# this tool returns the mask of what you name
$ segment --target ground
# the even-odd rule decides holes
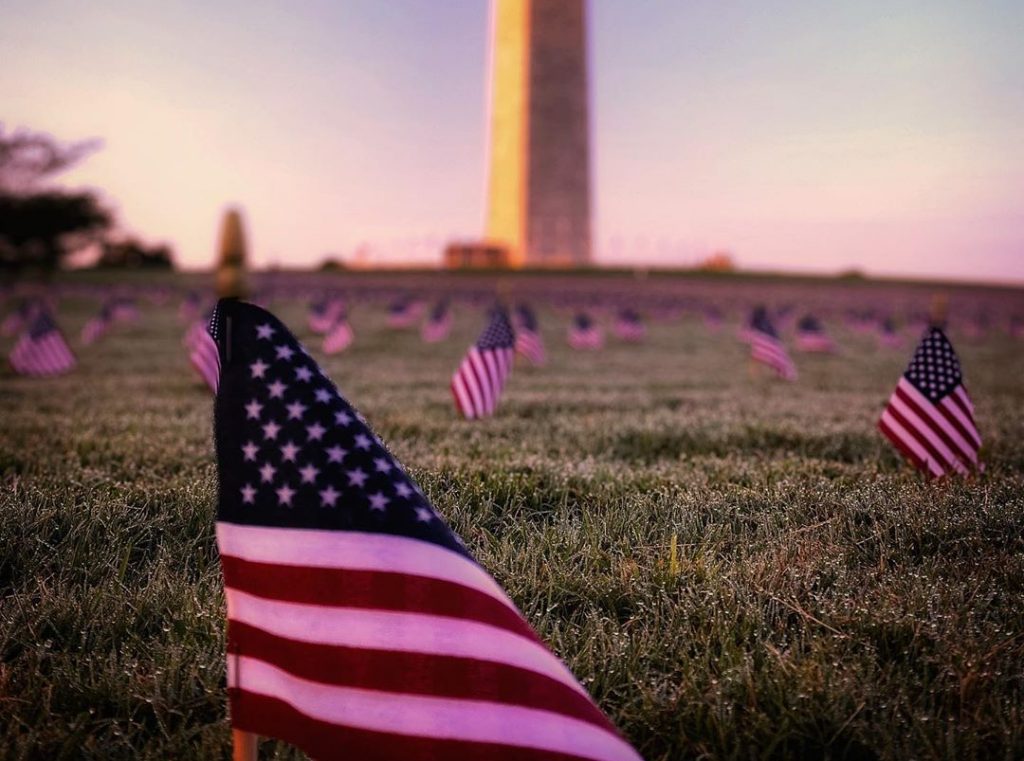
[[[482,324],[478,311],[460,305],[452,338],[429,347],[415,333],[386,330],[383,306],[354,306],[355,345],[324,365],[483,563],[646,759],[800,758],[984,759],[1024,757],[1024,342],[1001,333],[957,344],[984,438],[987,471],[977,479],[928,482],[903,464],[874,426],[911,350],[878,350],[873,338],[832,326],[844,351],[837,356],[796,356],[802,377],[793,385],[752,372],[731,324],[715,335],[691,315],[652,323],[649,341],[582,355],[565,346],[566,314],[543,309],[540,316],[551,360],[546,368],[516,367],[497,418],[475,424],[456,419],[446,381]],[[120,327],[96,346],[79,348],[80,368],[65,378],[30,381],[0,370],[0,758],[225,758],[231,748],[224,687],[224,600],[213,531],[215,484],[210,395],[187,366],[175,302],[143,306],[139,323]],[[59,320],[73,338],[96,307],[95,298],[65,298]],[[271,307],[306,340],[304,304],[292,298]],[[293,750],[264,742],[266,758],[291,758]]]

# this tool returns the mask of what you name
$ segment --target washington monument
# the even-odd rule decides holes
[[[486,238],[507,248],[510,266],[577,266],[591,262],[589,134],[585,0],[492,0],[489,183]]]

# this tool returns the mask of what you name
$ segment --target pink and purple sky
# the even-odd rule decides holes
[[[837,0],[830,2],[591,0],[591,43],[596,261],[686,265],[714,249],[730,249],[743,267],[834,272],[857,266],[869,272],[1024,282],[1024,4],[1018,0]],[[320,2],[139,2],[135,0],[15,0],[5,5],[0,32],[0,118],[10,130],[21,126],[48,131],[65,141],[100,136],[106,147],[64,178],[68,185],[98,187],[118,210],[125,229],[147,240],[172,242],[184,266],[206,266],[212,258],[220,215],[229,202],[244,207],[254,263],[309,264],[365,246],[372,260],[434,261],[447,238],[478,238],[483,226],[488,6],[486,0],[332,0]]]

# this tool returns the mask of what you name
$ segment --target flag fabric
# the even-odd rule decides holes
[[[329,330],[325,336],[323,342],[323,349],[325,353],[330,354],[340,353],[349,347],[354,339],[354,333],[348,320],[346,315],[343,311],[335,320],[334,324]]]
[[[401,329],[411,327],[419,318],[422,312],[422,304],[414,299],[407,297],[403,297],[394,301],[389,308],[387,324],[389,327]]]
[[[527,304],[521,304],[516,307],[515,313],[516,323],[515,327],[516,337],[515,349],[517,354],[523,357],[534,366],[542,366],[546,364],[546,351],[544,342],[535,313]]]
[[[714,333],[718,332],[722,327],[724,320],[722,313],[718,308],[711,306],[704,309],[702,313],[704,325],[707,330]]]
[[[979,468],[979,454],[981,438],[975,423],[973,405],[964,385],[959,359],[951,343],[939,327],[931,327],[926,332],[916,350],[907,370],[900,379],[879,421],[880,430],[908,460],[921,470],[937,477],[953,472],[964,474]]]
[[[631,308],[624,308],[619,311],[613,329],[617,337],[623,341],[632,342],[638,342],[643,340],[646,335],[646,328],[640,315],[637,311]]]
[[[110,303],[112,320],[120,322],[134,322],[138,320],[140,315],[137,304],[133,299],[121,297],[113,299]]]
[[[797,325],[796,346],[798,350],[807,353],[833,353],[836,349],[835,344],[820,321],[814,315],[808,314],[799,320]]]
[[[311,331],[318,334],[325,334],[333,328],[344,312],[344,303],[339,299],[328,299],[315,300],[310,306],[308,324]]]
[[[515,336],[504,307],[496,306],[491,311],[488,323],[475,344],[471,345],[465,357],[453,376],[450,385],[456,407],[462,416],[469,420],[491,416],[496,410],[514,359]]]
[[[185,335],[184,344],[188,352],[190,364],[207,385],[213,393],[217,394],[220,371],[220,359],[216,344],[212,339],[208,327],[211,321],[195,320]]]
[[[38,309],[25,330],[21,335],[9,355],[9,363],[17,374],[31,376],[54,376],[67,373],[78,364],[75,356],[60,330],[46,309]]]
[[[431,311],[426,321],[421,328],[421,339],[427,343],[434,343],[442,341],[448,337],[452,326],[452,318],[450,306],[447,299],[440,299]]]
[[[575,350],[597,350],[603,347],[604,339],[602,330],[587,313],[581,313],[576,314],[568,330],[568,343]]]
[[[785,346],[780,339],[776,330],[764,308],[756,308],[754,312],[747,333],[752,359],[769,367],[780,377],[792,381],[797,379],[797,370]]]
[[[98,314],[86,322],[82,329],[80,336],[81,342],[85,345],[90,345],[94,343],[104,336],[112,326],[114,318],[114,313],[111,303],[107,302],[101,308]]]
[[[563,664],[544,645],[498,585],[476,561],[403,468],[282,323],[262,309],[233,299],[219,303],[211,329],[223,363],[215,408],[215,430],[219,483],[216,533],[227,600],[227,681],[231,719],[234,729],[285,740],[317,759],[538,759],[639,760]]]

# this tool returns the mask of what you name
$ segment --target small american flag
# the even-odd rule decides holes
[[[340,316],[344,313],[344,303],[339,299],[326,298],[315,301],[310,305],[308,323],[310,330],[319,334],[325,334],[332,329]]]
[[[750,343],[752,359],[765,365],[771,369],[780,377],[791,381],[797,379],[797,370],[768,315],[764,308],[758,308],[754,312],[747,334],[747,339]]]
[[[514,359],[515,336],[504,307],[496,306],[491,310],[489,322],[475,344],[471,345],[465,357],[453,376],[450,384],[456,407],[465,419],[474,419],[494,415]]]
[[[220,371],[220,359],[216,344],[211,337],[208,328],[215,317],[215,313],[208,321],[200,320],[195,320],[185,335],[184,344],[188,352],[190,364],[213,392],[217,393]]]
[[[629,342],[638,342],[643,340],[646,335],[646,327],[640,315],[636,310],[629,308],[624,308],[619,311],[614,326],[614,332],[619,339]]]
[[[343,351],[349,347],[354,339],[354,333],[346,315],[343,311],[337,316],[333,325],[324,337],[323,346],[324,352],[328,354],[335,354]]]
[[[421,328],[421,339],[427,343],[437,343],[447,338],[451,330],[452,324],[452,318],[450,306],[447,299],[440,299],[431,311],[426,321]]]
[[[422,312],[423,307],[422,303],[410,297],[401,297],[393,302],[389,308],[387,323],[389,327],[401,329],[411,327],[419,318]]]
[[[113,320],[120,322],[135,322],[140,318],[140,313],[137,305],[134,299],[121,297],[111,300],[111,306],[112,316]]]
[[[604,339],[602,330],[587,313],[578,313],[574,318],[568,330],[568,343],[573,349],[582,350],[597,350],[603,347]]]
[[[836,350],[835,344],[820,321],[814,315],[808,314],[799,320],[797,325],[796,346],[798,350],[808,353],[830,353]]]
[[[527,304],[521,304],[516,307],[515,313],[516,321],[516,352],[534,366],[543,366],[546,362],[546,352],[543,337],[539,329],[539,325],[534,311]]]
[[[21,375],[36,376],[54,376],[66,373],[76,366],[77,360],[66,340],[47,310],[39,309],[15,344],[9,355],[9,362],[15,372]]]
[[[110,302],[106,302],[101,308],[98,314],[86,322],[82,329],[80,336],[81,342],[85,345],[90,345],[94,343],[104,336],[112,326],[114,318],[113,308]]]
[[[964,474],[979,467],[978,455],[982,441],[975,423],[973,405],[963,384],[960,362],[949,340],[939,327],[931,327],[926,332],[913,357],[907,370],[900,379],[879,421],[880,430],[916,467],[936,477],[953,472]]]
[[[217,536],[227,600],[227,681],[232,725],[240,731],[287,740],[318,759],[555,759],[638,760],[639,756],[619,735],[564,665],[548,650],[490,575],[477,563],[399,463],[280,321],[257,307],[237,301],[221,301],[212,329],[223,361],[220,388],[214,407],[219,481]]]

